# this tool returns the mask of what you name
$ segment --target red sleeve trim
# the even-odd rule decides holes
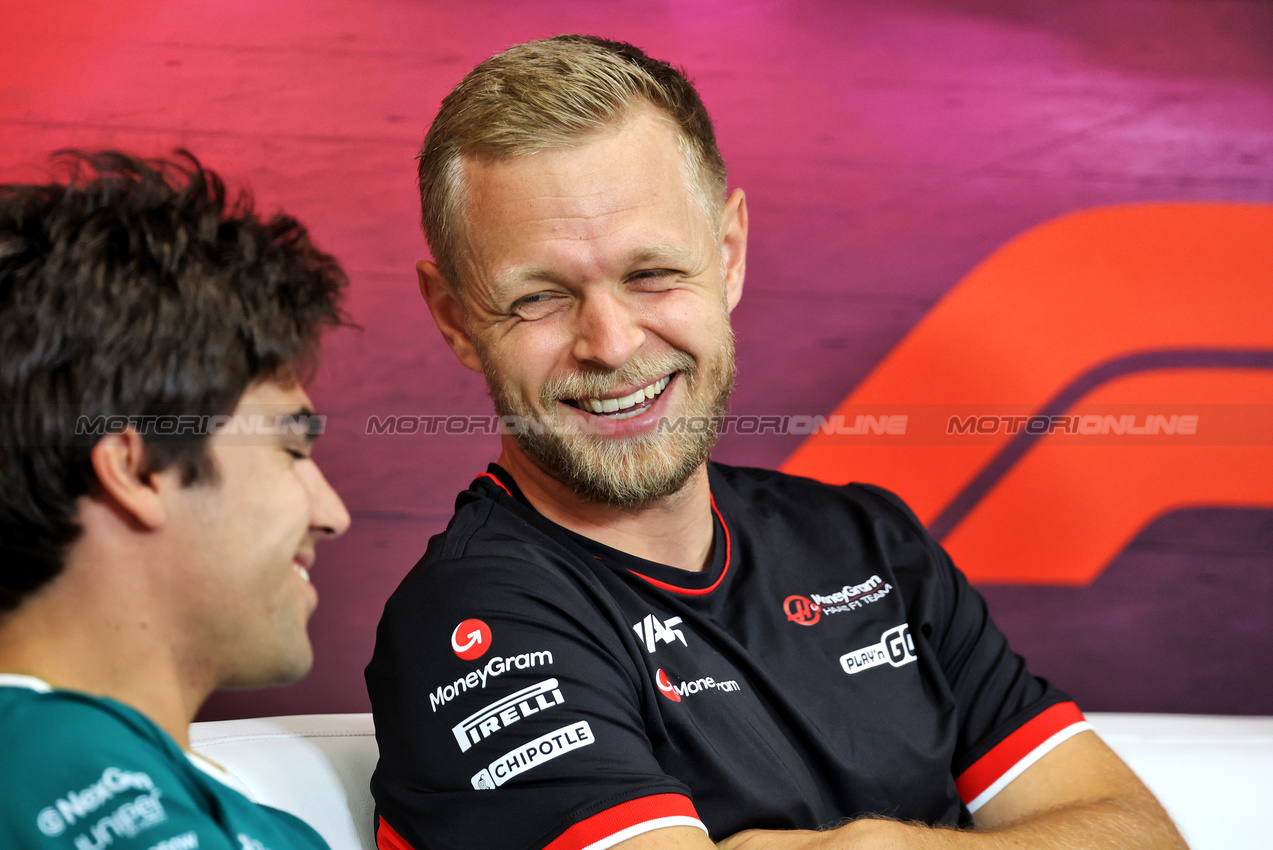
[[[414,850],[410,844],[404,839],[385,821],[383,817],[378,817],[375,839],[378,850]]]
[[[664,826],[689,825],[704,829],[691,801],[682,794],[665,793],[636,799],[620,804],[572,825],[547,846],[544,850],[602,850],[630,837]],[[381,848],[381,850],[398,850],[398,848]]]
[[[1060,743],[1077,733],[1091,728],[1074,702],[1065,702],[1051,706],[1022,725],[956,778],[956,787],[961,798],[973,813],[1019,774]]]
[[[709,496],[711,503],[711,507],[723,529],[726,547],[725,554],[725,562],[721,574],[713,584],[705,588],[697,589],[688,589],[660,581],[644,575],[634,570],[628,570],[634,575],[663,590],[683,595],[700,596],[709,594],[717,588],[728,573],[730,565],[732,552],[732,545],[728,527],[715,504],[714,497]]]

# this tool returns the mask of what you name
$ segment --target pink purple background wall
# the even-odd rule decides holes
[[[35,4],[3,0],[0,15],[0,180],[39,178],[48,152],[59,147],[116,147],[152,155],[185,145],[236,183],[251,185],[264,209],[283,208],[299,216],[352,273],[350,310],[366,330],[332,336],[312,394],[330,418],[318,457],[355,517],[351,532],[321,551],[314,577],[323,599],[311,627],[319,660],[310,678],[288,689],[214,697],[203,717],[367,710],[362,680],[382,602],[448,518],[454,495],[496,454],[492,436],[367,434],[368,416],[488,413],[482,381],[453,362],[416,292],[412,263],[425,254],[413,185],[413,157],[440,99],[472,64],[512,43],[569,31],[625,39],[688,68],[716,120],[732,183],[748,190],[754,230],[746,294],[735,315],[741,372],[734,413],[812,415],[833,411],[970,269],[1020,233],[1069,212],[1130,202],[1273,202],[1273,5],[1259,0],[1048,0],[706,2],[479,2],[230,0],[212,5],[156,0]],[[1193,504],[1155,517],[1089,585],[982,584],[998,620],[1038,670],[1071,691],[1087,709],[1273,714],[1273,510],[1259,504]],[[715,454],[725,462],[778,467],[799,447],[800,435],[730,435]],[[1247,370],[1269,370],[1273,316],[1262,344],[1246,345]],[[1242,311],[1244,298],[1227,293],[1222,308]]]

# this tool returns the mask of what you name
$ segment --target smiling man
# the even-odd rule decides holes
[[[306,675],[313,661],[306,626],[318,600],[309,575],[318,542],[344,532],[350,517],[310,455],[321,425],[299,380],[312,365],[322,329],[343,323],[339,303],[346,276],[291,217],[257,218],[246,198],[229,203],[221,180],[188,156],[181,162],[144,161],[107,153],[67,159],[74,172],[66,183],[0,186],[0,704],[0,847],[71,850],[312,850],[326,846],[314,831],[292,816],[254,804],[230,775],[189,751],[187,726],[213,690],[285,684]]]
[[[380,849],[497,848],[572,850],[739,847],[1178,847],[1181,841],[1151,794],[1091,730],[1068,697],[1029,673],[993,625],[979,596],[896,497],[864,484],[840,487],[707,461],[735,376],[729,315],[742,295],[749,219],[743,191],[727,192],[725,169],[703,104],[680,72],[626,44],[567,35],[513,48],[477,66],[444,102],[419,159],[425,230],[436,261],[419,263],[420,289],[443,336],[462,364],[483,373],[505,426],[501,455],[457,501],[455,517],[387,604],[367,676],[382,756],[373,781]]]

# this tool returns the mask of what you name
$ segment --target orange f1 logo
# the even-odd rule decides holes
[[[784,471],[832,482],[865,481],[898,491],[973,580],[1055,584],[1088,584],[1155,516],[1194,506],[1273,507],[1273,205],[1151,204],[1089,210],[1054,220],[1015,238],[966,275],[833,412],[848,417],[856,410],[908,410],[908,435],[890,444],[814,433],[783,463]],[[1143,411],[1143,418],[1101,415],[1117,406]],[[996,425],[990,435],[959,436],[986,422]],[[925,427],[924,409],[940,415]]]

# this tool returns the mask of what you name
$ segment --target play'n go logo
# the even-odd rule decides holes
[[[810,626],[818,622],[821,617],[821,607],[808,598],[800,595],[793,595],[786,598],[784,602],[784,611],[788,621],[806,626]]]
[[[845,673],[852,675],[885,664],[895,667],[900,667],[915,661],[917,657],[913,640],[908,624],[904,623],[884,631],[879,642],[845,654],[839,660]]]
[[[473,660],[479,658],[489,649],[491,641],[491,631],[488,625],[480,619],[467,619],[458,624],[453,631],[451,637],[451,647],[458,657],[465,660]]]

